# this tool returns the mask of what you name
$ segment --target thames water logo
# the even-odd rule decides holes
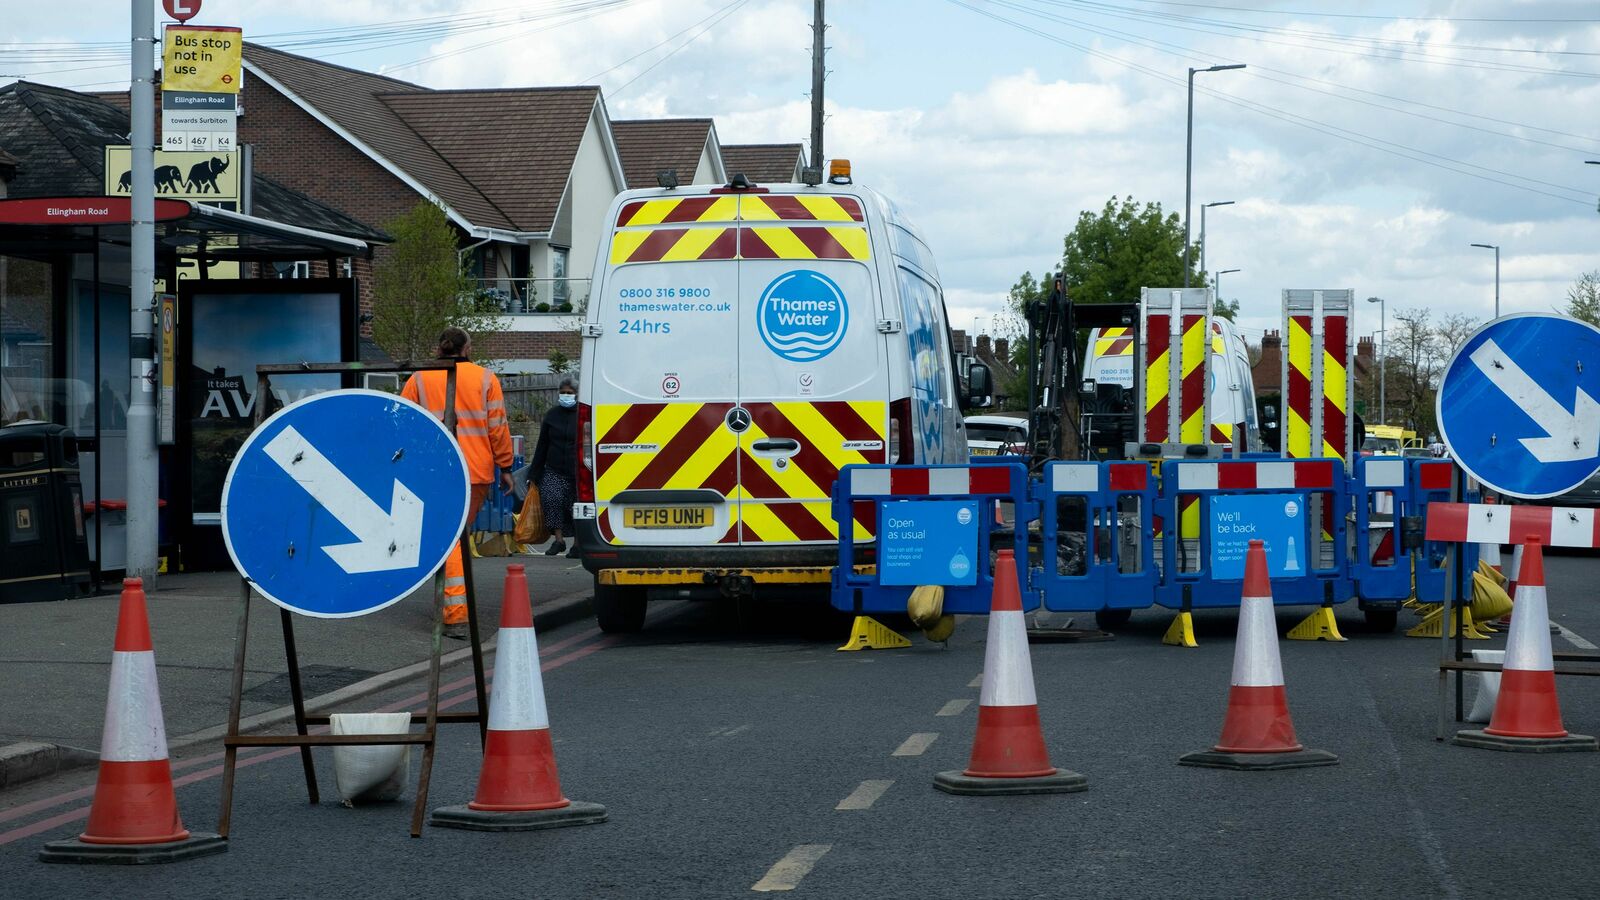
[[[847,329],[849,316],[847,303],[842,291],[835,282],[820,273],[809,270],[795,270],[779,276],[768,285],[761,295],[757,310],[758,327],[762,338],[772,351],[784,359],[797,362],[813,361],[825,357],[841,343]]]

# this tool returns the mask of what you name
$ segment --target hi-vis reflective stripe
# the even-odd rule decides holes
[[[1208,441],[1212,443],[1223,444],[1231,444],[1234,425],[1230,423],[1215,421],[1215,411],[1213,411],[1212,431]],[[1219,357],[1224,360],[1229,360],[1226,346],[1222,335],[1220,326],[1213,322],[1212,349],[1213,357]],[[1217,372],[1214,377],[1217,383],[1224,383],[1224,377],[1231,384],[1231,376],[1225,376],[1225,372]],[[1205,401],[1211,402],[1212,398],[1208,396]],[[1228,366],[1231,361],[1223,363]]]
[[[854,198],[813,195],[759,195],[751,194],[740,197],[739,216],[744,221],[778,220],[856,222],[863,222],[863,214],[859,203]]]
[[[1037,702],[1029,655],[1024,614],[1021,610],[993,610],[990,614],[990,622],[983,670],[986,676],[983,681],[979,702],[982,707],[1010,706],[1036,706]]]
[[[887,404],[873,401],[788,401],[745,404],[753,421],[741,438],[723,424],[731,403],[669,403],[603,404],[596,407],[596,495],[603,508],[619,493],[629,490],[714,490],[732,502],[729,531],[719,542],[829,541],[838,538],[829,500],[833,485],[844,465],[884,462]],[[801,449],[780,467],[749,452],[749,446],[767,436],[798,439]],[[860,539],[871,537],[869,517],[856,522],[852,532]],[[613,533],[601,527],[609,542],[618,543]]]
[[[491,691],[488,728],[497,731],[525,731],[549,728],[548,715],[545,699],[535,629],[531,627],[502,627],[498,633],[493,686]]]
[[[1434,502],[1428,505],[1426,537],[1429,541],[1501,544],[1516,544],[1519,550],[1528,536],[1537,537],[1545,546],[1587,548],[1600,548],[1600,516],[1595,509],[1512,505],[1449,503]]]
[[[1097,339],[1094,352],[1096,356],[1118,356],[1131,354],[1133,342],[1129,328],[1124,327],[1102,328]]]
[[[1323,319],[1323,348],[1321,363],[1321,389],[1313,390],[1313,321],[1311,316],[1289,316],[1286,355],[1288,374],[1285,433],[1285,450],[1290,457],[1330,457],[1344,459],[1348,425],[1347,369],[1348,365],[1348,321],[1344,315],[1326,315]],[[1322,431],[1320,446],[1313,447],[1312,423],[1317,411],[1312,408],[1320,394]]]
[[[1145,417],[1145,431],[1142,440],[1159,443],[1168,442],[1169,431],[1168,424],[1170,346],[1169,315],[1152,312],[1146,318],[1145,346],[1146,350]]]
[[[1277,630],[1273,599],[1269,597],[1243,596],[1241,603],[1238,633],[1246,643],[1236,649],[1231,684],[1242,687],[1282,687],[1284,683],[1277,640]]]
[[[1204,427],[1204,406],[1206,399],[1206,317],[1186,314],[1183,318],[1183,330],[1180,365],[1181,381],[1180,430],[1179,441],[1188,444],[1206,443],[1207,437]]]
[[[870,244],[861,206],[854,198],[819,195],[752,195],[652,199],[627,203],[619,213],[609,256],[611,264],[745,258],[750,259],[871,259]],[[733,228],[720,223],[774,223]]]
[[[168,759],[168,750],[158,690],[154,652],[149,650],[136,651],[114,651],[102,742],[101,759],[108,762],[141,762]]]

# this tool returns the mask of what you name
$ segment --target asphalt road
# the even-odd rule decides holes
[[[1232,614],[1198,614],[1199,650],[1160,646],[1166,615],[1141,612],[1114,642],[1035,645],[1031,654],[1052,762],[1087,775],[1089,791],[1070,795],[988,798],[952,797],[932,789],[935,772],[963,767],[971,747],[986,620],[966,620],[947,649],[921,642],[899,651],[837,653],[838,631],[781,614],[740,615],[719,604],[656,605],[644,635],[612,639],[581,623],[544,634],[547,700],[566,795],[607,805],[609,823],[557,831],[499,835],[428,829],[419,841],[406,836],[410,803],[348,809],[334,801],[330,762],[322,756],[323,804],[307,807],[297,760],[255,752],[240,776],[230,853],[175,865],[132,870],[47,866],[32,858],[42,843],[80,829],[87,776],[61,777],[0,798],[0,864],[6,896],[319,896],[716,897],[749,895],[758,883],[816,897],[1266,897],[1593,896],[1599,835],[1600,753],[1540,755],[1477,751],[1434,741],[1437,642],[1363,633],[1354,608],[1339,611],[1349,643],[1282,643],[1290,704],[1302,742],[1341,756],[1336,767],[1267,774],[1179,768],[1177,756],[1212,745],[1218,735],[1233,654]],[[1548,563],[1553,616],[1573,634],[1600,642],[1599,559],[1561,556]],[[469,726],[444,731],[430,806],[470,799],[477,775],[477,736]],[[196,747],[178,761],[180,805],[190,828],[211,828],[217,817],[216,747]],[[1568,677],[1559,684],[1568,729],[1600,733],[1600,682]],[[408,701],[412,687],[363,701],[369,710]],[[1299,617],[1286,609],[1278,619],[1284,630]]]

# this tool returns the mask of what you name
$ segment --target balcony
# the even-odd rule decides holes
[[[572,315],[580,313],[586,306],[590,285],[590,278],[487,278],[476,280],[479,290],[497,299],[501,305],[502,312],[508,315],[537,315],[541,314]]]

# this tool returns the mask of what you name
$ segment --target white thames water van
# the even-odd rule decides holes
[[[838,554],[830,496],[841,467],[854,463],[959,463],[968,458],[961,408],[992,391],[988,370],[977,366],[957,379],[940,281],[930,248],[889,199],[850,183],[847,163],[836,161],[828,183],[756,186],[736,174],[728,185],[632,190],[619,195],[608,213],[583,329],[579,414],[580,448],[575,524],[585,567],[594,574],[597,619],[606,632],[641,628],[648,596],[708,592],[745,596],[764,585],[827,585]],[[873,522],[865,514],[847,525],[870,563]]]

